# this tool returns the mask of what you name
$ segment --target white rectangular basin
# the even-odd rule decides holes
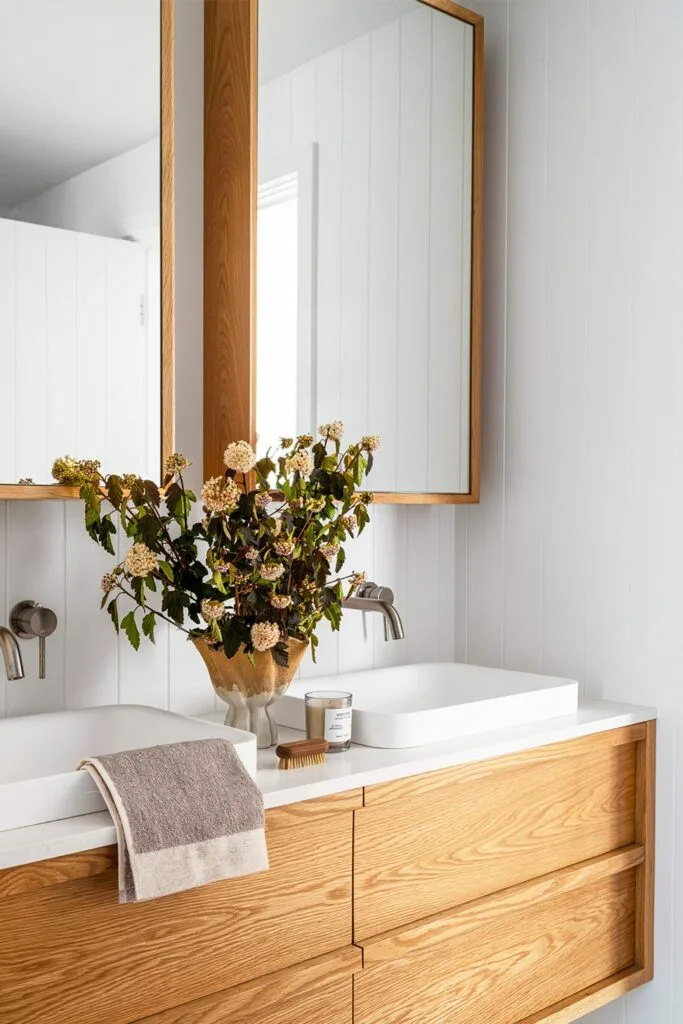
[[[374,747],[403,748],[419,746],[572,714],[578,710],[578,682],[565,679],[454,663],[435,663],[371,670],[295,682],[274,708],[280,725],[305,730],[304,696],[308,692],[322,690],[344,690],[353,694],[352,738],[355,743]]]
[[[119,705],[17,717],[0,720],[0,832],[103,810],[106,806],[90,776],[75,769],[85,757],[195,739],[221,737],[231,741],[243,763],[253,777],[256,772],[256,737],[250,733],[186,717],[151,707]]]

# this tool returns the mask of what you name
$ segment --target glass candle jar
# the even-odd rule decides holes
[[[325,739],[330,743],[329,752],[340,752],[349,750],[351,743],[352,709],[352,694],[344,691],[316,691],[305,695],[306,732],[308,739]]]

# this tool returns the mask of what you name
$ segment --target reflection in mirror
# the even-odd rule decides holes
[[[59,455],[100,458],[106,471],[129,471],[158,479],[161,447],[160,180],[160,0],[0,0],[0,363],[3,386],[0,404],[0,483],[49,482],[52,463]]]
[[[474,26],[420,0],[259,0],[259,105],[257,309],[257,427],[259,448],[266,449],[283,433],[315,432],[319,423],[342,418],[350,436],[381,434],[382,447],[371,482],[377,491],[413,493],[467,493],[470,489],[470,407],[471,393]]]

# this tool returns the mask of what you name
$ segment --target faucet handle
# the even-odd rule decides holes
[[[44,607],[33,601],[22,601],[13,607],[10,616],[10,626],[15,635],[22,639],[39,639],[39,679],[46,679],[46,638],[54,633],[58,623],[57,615],[50,609]]]

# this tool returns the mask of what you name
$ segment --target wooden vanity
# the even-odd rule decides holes
[[[277,808],[266,812],[271,871],[138,905],[118,905],[115,846],[2,870],[0,874],[0,1020],[5,1024],[461,1024],[530,1024],[570,1022],[653,977],[653,843],[655,722],[644,723]]]

